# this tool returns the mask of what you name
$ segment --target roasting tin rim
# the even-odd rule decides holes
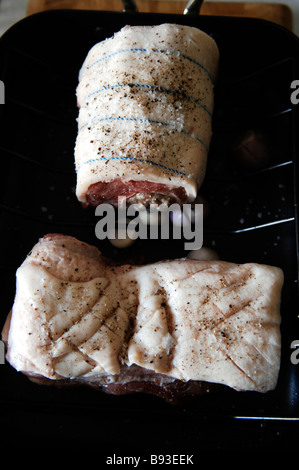
[[[87,10],[53,10],[38,13],[22,20],[12,27],[4,34],[0,40],[0,53],[2,53],[2,48],[9,47],[10,37],[16,34],[19,27],[25,24],[33,23],[41,18],[48,18],[50,22],[58,16],[76,17],[78,18],[83,15],[90,16],[107,17],[111,19],[116,18],[123,19],[125,15],[132,20],[138,18],[138,25],[143,17],[150,21],[155,22],[155,24],[171,20],[171,22],[180,20],[184,24],[189,24],[195,21],[199,23],[198,27],[201,27],[201,23],[205,21],[207,17],[203,16],[195,20],[193,16],[146,13],[139,13],[135,14],[129,13],[107,12],[98,12]],[[261,19],[249,18],[215,17],[207,19],[212,23],[217,21],[228,24],[230,22],[237,24],[241,22],[245,24],[249,23],[254,24],[262,24],[269,25],[275,30],[282,32],[297,44],[295,45],[299,47],[299,40],[294,34],[281,26]],[[260,415],[258,413],[254,416],[250,415],[246,416],[246,413],[235,415],[232,413],[231,417],[238,419],[269,420],[267,419],[280,420],[297,420],[298,418],[294,416],[281,416],[273,414],[273,417]],[[298,212],[296,191],[297,181],[297,174],[294,174],[294,203],[296,231],[298,223]],[[294,151],[294,155],[298,155],[298,144],[293,141],[293,145],[297,147]],[[293,115],[293,119],[298,121],[298,112]],[[298,162],[294,160],[294,164],[298,173]],[[297,237],[297,251],[296,255],[298,261],[298,234]],[[39,408],[39,405],[33,403],[31,406]],[[298,61],[295,67],[299,72]],[[11,403],[12,407],[17,404]],[[70,405],[70,410],[73,408]]]
[[[293,41],[298,43],[299,47],[299,37],[286,27],[273,21],[262,18],[238,16],[204,15],[200,14],[198,15],[191,12],[187,14],[173,13],[144,12],[104,10],[76,9],[71,9],[65,8],[57,9],[53,8],[48,10],[37,12],[18,20],[5,31],[0,38],[0,44],[11,34],[15,34],[20,26],[24,23],[26,24],[37,21],[44,16],[52,20],[51,17],[68,16],[99,15],[109,16],[121,19],[126,18],[134,18],[134,22],[137,18],[136,25],[141,24],[140,19],[145,19],[144,24],[149,24],[148,19],[153,19],[153,24],[160,24],[169,20],[172,24],[180,18],[181,24],[185,24],[201,22],[201,20],[231,22],[242,23],[253,23],[268,25],[274,30],[281,31],[285,36],[289,36]],[[134,25],[131,21],[130,25]]]

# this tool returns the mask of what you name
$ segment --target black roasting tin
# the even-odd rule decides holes
[[[238,392],[224,387],[205,395],[189,398],[174,406],[158,397],[145,394],[114,396],[86,387],[63,389],[35,384],[13,369],[6,360],[0,365],[1,383],[1,414],[3,434],[39,439],[55,435],[57,442],[100,441],[102,446],[116,450],[122,447],[146,450],[180,451],[184,449],[227,448],[234,445],[258,447],[268,431],[267,445],[288,445],[299,418],[299,366],[291,360],[294,342],[299,342],[297,196],[299,137],[299,106],[291,102],[291,83],[299,77],[299,39],[283,28],[267,21],[241,18],[70,10],[53,10],[28,17],[17,23],[4,34],[0,41],[0,78],[5,85],[5,104],[0,106],[0,126],[1,182],[0,197],[1,225],[1,328],[13,303],[15,291],[15,272],[37,240],[47,233],[65,233],[97,246],[103,253],[118,259],[137,259],[146,262],[185,256],[182,240],[139,240],[129,249],[116,251],[108,242],[98,240],[95,235],[96,218],[93,210],[84,210],[75,197],[74,145],[77,132],[77,110],[75,92],[78,81],[78,72],[89,49],[97,42],[111,35],[125,25],[157,24],[171,22],[196,26],[211,35],[217,43],[220,51],[219,75],[215,88],[215,107],[213,119],[213,134],[206,177],[201,192],[209,208],[204,223],[203,245],[215,250],[221,259],[238,263],[259,262],[282,267],[285,276],[281,309],[282,354],[280,375],[276,389],[265,394]],[[236,140],[249,129],[266,137],[268,158],[264,165],[247,168],[233,151]]]

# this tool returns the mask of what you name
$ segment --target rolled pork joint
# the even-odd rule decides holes
[[[194,200],[205,176],[207,156],[212,136],[212,126],[211,122],[214,104],[214,84],[217,74],[219,52],[216,43],[209,35],[194,27],[171,24],[163,24],[156,26],[126,26],[111,37],[94,45],[88,53],[79,73],[79,81],[76,92],[79,111],[78,120],[78,131],[75,147],[75,162],[77,177],[76,196],[84,206],[95,206],[104,202],[117,204],[119,196],[128,203],[137,202],[144,204],[177,202],[182,204]]]
[[[1,335],[7,347],[6,358],[15,369],[27,375],[33,381],[61,386],[82,384],[92,386],[111,394],[119,395],[135,392],[152,393],[174,403],[181,396],[198,394],[219,387],[226,390],[267,392],[276,388],[280,367],[280,304],[283,275],[281,268],[251,263],[241,265],[217,260],[176,259],[147,265],[116,265],[102,256],[98,249],[69,236],[50,234],[39,240],[17,271],[17,284],[15,300]]]

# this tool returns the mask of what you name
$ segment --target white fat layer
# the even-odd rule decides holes
[[[67,267],[63,268],[64,281],[58,277],[61,264],[55,264],[52,270],[38,263],[36,253],[44,253],[42,249],[35,250],[17,271],[17,291],[13,308],[8,340],[8,359],[15,369],[39,374],[54,379],[60,378],[93,377],[99,375],[111,376],[119,374],[123,366],[137,365],[149,370],[182,380],[201,380],[226,384],[238,390],[255,390],[264,391],[275,387],[280,364],[280,297],[284,274],[279,268],[251,263],[240,265],[217,260],[200,260],[184,259],[161,262],[145,266],[125,266],[111,267],[98,258],[98,276],[89,280],[67,281]],[[66,259],[69,254],[66,248]]]

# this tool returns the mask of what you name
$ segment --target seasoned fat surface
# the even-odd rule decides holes
[[[37,374],[51,379],[78,378],[86,379],[117,376],[123,368],[140,366],[145,370],[184,381],[202,381],[222,383],[238,390],[266,391],[275,388],[280,366],[280,297],[284,274],[279,268],[251,263],[239,265],[222,261],[204,261],[181,259],[161,262],[144,266],[114,266],[107,264],[96,249],[73,238],[64,236],[42,238],[17,271],[17,289],[10,322],[7,343],[8,347],[7,360],[18,370],[31,374]]]
[[[97,44],[89,51],[80,71],[77,98],[79,110],[75,157],[77,176],[77,198],[86,203],[86,194],[90,186],[101,181],[107,182],[115,179],[145,181],[166,184],[170,187],[184,187],[189,199],[193,200],[204,178],[208,150],[212,136],[211,121],[214,103],[214,81],[216,77],[219,53],[215,41],[205,33],[194,27],[171,24],[164,24],[156,26],[126,26],[113,36]]]

